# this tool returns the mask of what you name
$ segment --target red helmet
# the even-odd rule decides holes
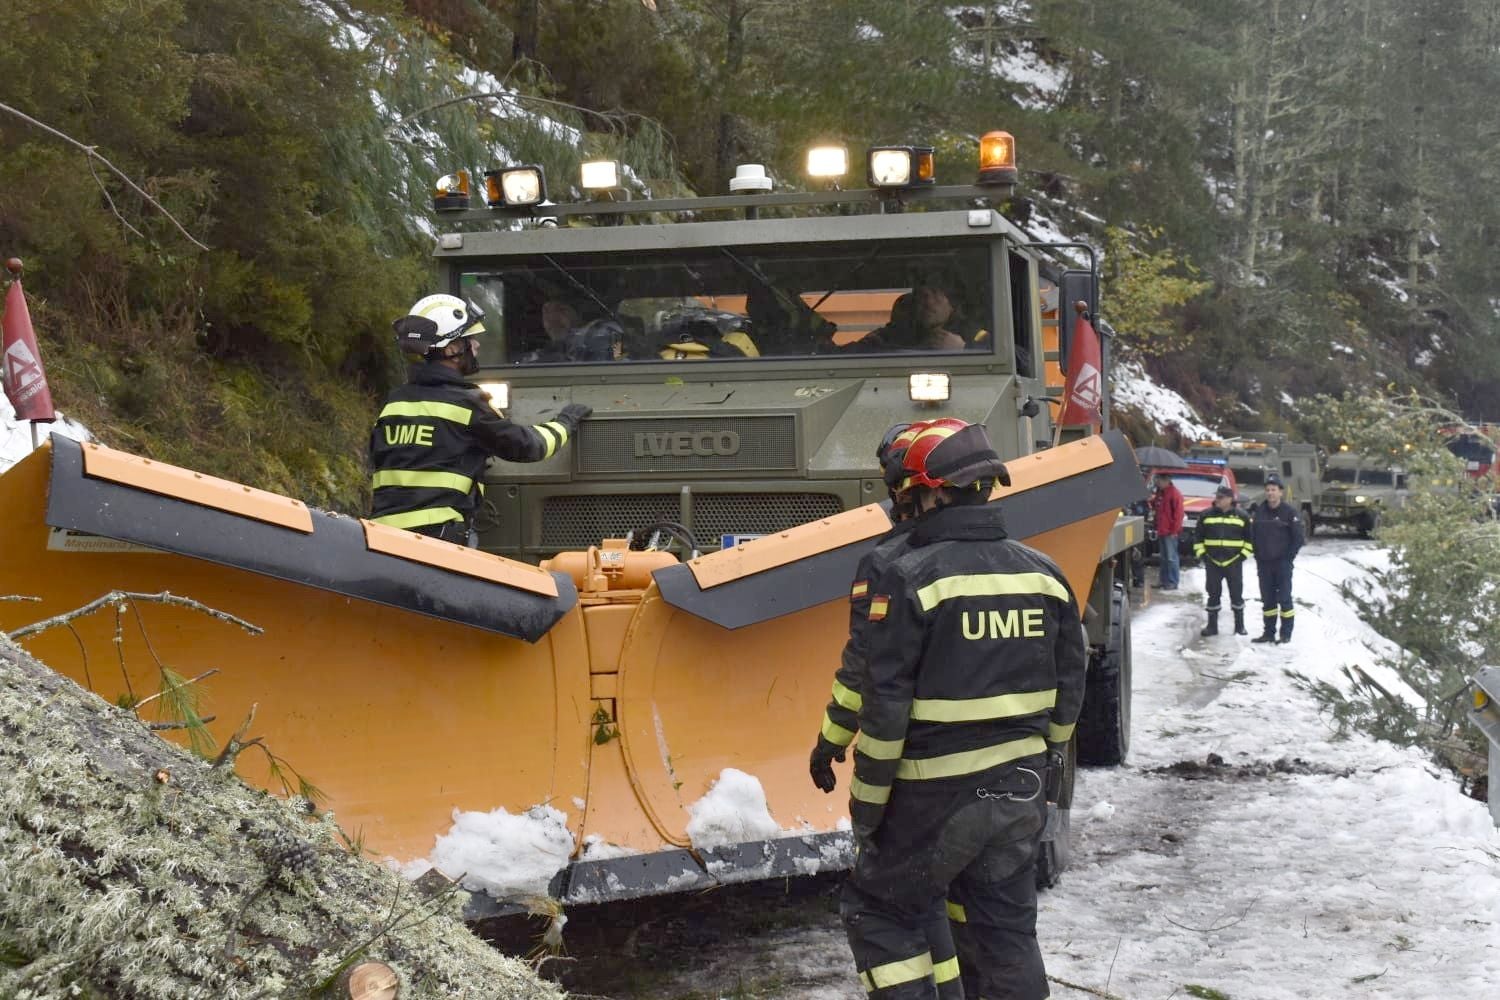
[[[882,467],[884,481],[893,496],[906,488],[901,484],[906,475],[902,465],[903,456],[913,440],[928,426],[928,422],[915,422],[904,426],[900,425],[891,428],[877,450],[877,456]]]
[[[954,418],[942,418],[929,422],[915,437],[903,456],[902,466],[907,475],[899,488],[908,489],[918,485],[933,488],[950,487],[964,489],[985,479],[998,480],[1004,485],[1010,485],[1010,477],[988,437],[984,427]]]

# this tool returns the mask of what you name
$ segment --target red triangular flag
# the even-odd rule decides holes
[[[1096,432],[1102,428],[1101,407],[1105,391],[1099,338],[1088,319],[1080,314],[1076,322],[1068,359],[1069,372],[1064,395],[1064,405],[1057,422],[1061,426],[1090,425]]]
[[[48,422],[56,419],[50,394],[50,390],[42,364],[20,280],[16,279],[11,285],[6,297],[3,318],[3,335],[0,339],[0,384],[16,412],[17,418],[34,422]]]

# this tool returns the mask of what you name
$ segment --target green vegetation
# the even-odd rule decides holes
[[[1390,566],[1345,588],[1345,596],[1375,630],[1401,647],[1397,654],[1381,659],[1421,700],[1413,705],[1360,670],[1346,670],[1346,687],[1299,678],[1321,701],[1339,727],[1360,729],[1386,739],[1427,749],[1439,760],[1461,769],[1483,758],[1484,740],[1465,720],[1465,684],[1481,665],[1500,662],[1500,522],[1491,514],[1489,494],[1465,476],[1463,464],[1445,448],[1442,429],[1460,423],[1452,413],[1416,396],[1393,398],[1376,394],[1318,399],[1313,412],[1330,440],[1346,441],[1359,454],[1390,454],[1408,473],[1409,492],[1406,509],[1388,513],[1377,536],[1390,553]]]
[[[431,281],[428,182],[451,168],[538,161],[562,199],[583,156],[619,156],[652,194],[721,193],[737,162],[765,162],[783,187],[801,187],[803,149],[817,141],[933,143],[942,180],[968,178],[978,134],[998,126],[1017,135],[1023,185],[1004,211],[1020,222],[1045,220],[1105,248],[1105,301],[1122,349],[1225,425],[1304,429],[1301,401],[1317,393],[1395,383],[1471,412],[1500,395],[1500,355],[1491,266],[1500,202],[1475,195],[1495,187],[1497,122],[1469,111],[1500,86],[1493,50],[1500,23],[1486,0],[1457,0],[1436,12],[1393,1],[1189,5],[1178,0],[1054,0],[958,7],[906,0],[270,0],[81,0],[64,10],[40,0],[13,0],[0,22],[0,72],[6,105],[99,150],[211,250],[199,250],[161,211],[66,142],[0,109],[0,254],[21,256],[57,403],[115,445],[352,512],[365,506],[364,441],[376,400],[400,374],[387,325]]]

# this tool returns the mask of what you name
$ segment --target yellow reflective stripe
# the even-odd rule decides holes
[[[899,762],[896,777],[908,780],[924,780],[951,777],[979,772],[1022,757],[1044,753],[1047,745],[1041,735],[1029,737],[975,750],[916,760],[904,759]]]
[[[1199,523],[1204,525],[1211,524],[1221,524],[1239,526],[1243,526],[1246,522],[1243,518],[1228,516],[1210,516],[1200,519]]]
[[[533,426],[533,430],[540,436],[544,443],[544,452],[543,459],[550,458],[558,448],[561,442],[548,424]]]
[[[463,520],[463,516],[456,509],[449,507],[438,507],[408,512],[392,514],[371,518],[375,523],[405,529]]]
[[[879,805],[883,805],[888,802],[891,791],[891,786],[870,785],[856,777],[850,782],[851,797],[859,801]]]
[[[904,738],[895,740],[883,740],[872,737],[867,733],[862,733],[857,750],[867,757],[879,760],[894,760],[899,759],[904,748],[905,742]]]
[[[1066,602],[1071,600],[1071,594],[1063,584],[1049,574],[1041,573],[1019,573],[1015,574],[968,574],[942,578],[918,590],[917,597],[922,609],[926,612],[946,600],[965,597],[1013,595],[1039,595],[1055,597]]]
[[[855,733],[847,728],[837,725],[826,713],[821,729],[822,735],[830,742],[842,746],[848,746],[853,740]]]
[[[1281,617],[1286,618],[1290,618],[1295,616],[1295,612],[1294,608],[1289,608],[1281,611]]]
[[[441,402],[393,402],[387,404],[378,415],[380,419],[397,416],[408,417],[428,417],[446,420],[468,426],[472,417],[472,410],[460,405]]]
[[[404,487],[445,488],[468,494],[473,488],[474,482],[471,478],[454,473],[434,471],[396,470],[379,470],[372,477],[372,488],[376,489],[389,486]]]
[[[569,435],[566,425],[556,421],[549,421],[539,426],[550,429],[557,437],[560,446],[568,440]]]
[[[946,911],[949,919],[954,922],[967,922],[965,907],[948,899],[945,903]]]
[[[862,706],[862,696],[857,692],[849,688],[835,678],[832,690],[832,695],[837,704],[851,711],[858,712]]]
[[[866,972],[860,971],[858,975],[861,983],[867,992],[873,992],[875,988],[873,981]]]
[[[968,722],[1028,715],[1054,707],[1057,693],[1054,689],[970,699],[914,699],[910,718],[921,721],[946,722]]]
[[[1077,724],[1071,724],[1064,726],[1049,722],[1046,740],[1050,743],[1065,743],[1072,738]]]
[[[1243,547],[1248,544],[1243,539],[1221,539],[1207,538],[1201,540],[1199,544],[1208,546],[1229,547]]]
[[[869,991],[897,986],[929,977],[935,972],[930,952],[925,952],[920,955],[902,961],[887,963],[867,970],[861,973],[861,978]]]
[[[933,973],[935,981],[940,984],[951,981],[959,977],[960,971],[958,959],[954,956],[946,960],[933,963]]]

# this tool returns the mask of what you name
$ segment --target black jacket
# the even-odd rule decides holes
[[[1247,558],[1254,552],[1249,515],[1237,507],[1232,507],[1227,511],[1220,511],[1216,506],[1210,508],[1198,521],[1195,532],[1194,553],[1197,558],[1206,559],[1221,567],[1227,567]]]
[[[865,636],[866,660],[850,812],[857,835],[868,836],[878,826],[891,795],[929,798],[941,809],[957,792],[972,795],[1011,761],[1043,753],[1049,744],[1070,740],[1083,699],[1087,651],[1077,603],[1058,567],[1045,554],[1007,538],[999,504],[940,509],[918,517],[908,545],[871,584]]]
[[[550,458],[576,430],[576,421],[561,417],[537,426],[518,425],[498,415],[480,389],[445,364],[427,363],[410,367],[408,382],[391,392],[373,427],[370,443],[370,459],[373,470],[372,521],[409,529],[455,521],[470,522],[481,498],[484,467],[491,456],[518,462],[533,462]]]
[[[861,688],[865,670],[866,653],[865,630],[868,625],[867,616],[871,583],[882,574],[891,560],[906,550],[914,521],[903,521],[895,524],[859,562],[851,588],[849,636],[841,655],[841,663],[835,674],[832,696],[826,710],[821,730],[824,738],[840,746],[849,746],[858,728],[858,713],[862,704]]]
[[[1251,508],[1251,535],[1256,562],[1271,562],[1294,559],[1303,544],[1303,529],[1301,517],[1297,509],[1283,500],[1276,508],[1271,508],[1264,500]]]

